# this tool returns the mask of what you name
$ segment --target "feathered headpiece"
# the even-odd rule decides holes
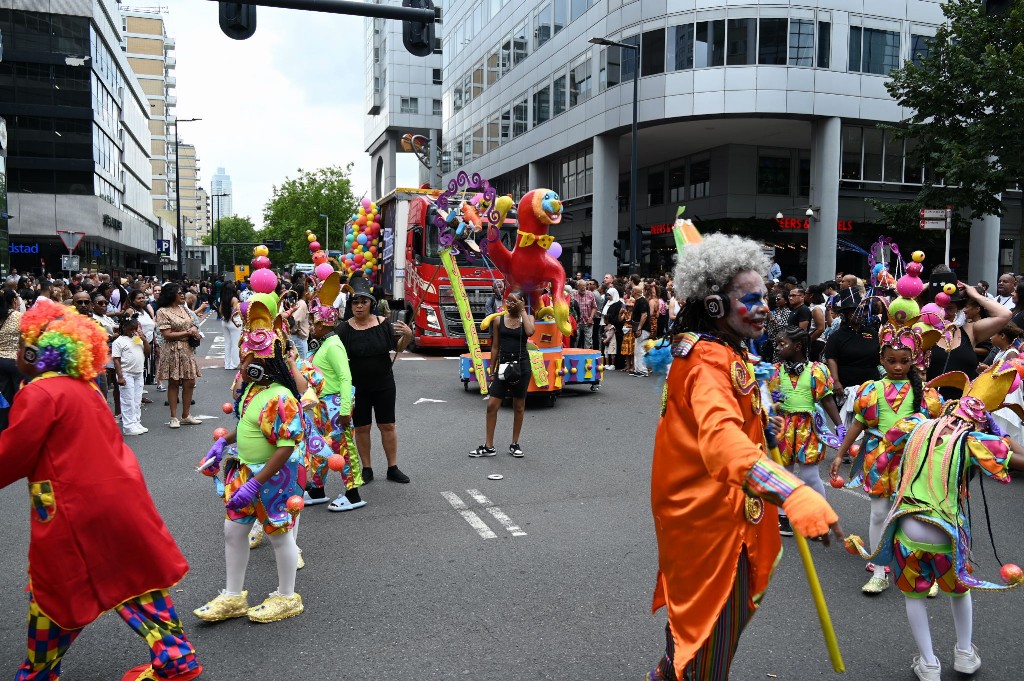
[[[926,305],[923,310],[914,299],[924,290],[924,284],[920,276],[923,269],[922,263],[925,257],[922,251],[915,251],[912,256],[912,262],[907,265],[906,272],[896,283],[898,297],[889,303],[882,298],[873,298],[882,302],[887,311],[887,321],[879,328],[879,341],[882,348],[906,349],[911,352],[912,360],[918,368],[924,368],[927,364],[928,351],[943,337],[944,325],[944,312],[938,303],[944,302],[937,298],[936,304]]]
[[[108,358],[107,335],[103,328],[93,319],[79,314],[72,308],[63,306],[41,296],[32,307],[22,316],[20,327],[25,346],[33,346],[37,349],[35,367],[40,372],[52,371],[82,380],[90,381],[103,371]]]

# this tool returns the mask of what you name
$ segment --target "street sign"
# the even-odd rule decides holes
[[[920,209],[920,218],[923,220],[945,220],[946,214],[946,209]]]
[[[945,218],[941,219],[922,219],[920,222],[921,229],[928,230],[945,230],[947,225]]]
[[[61,269],[70,272],[76,272],[80,270],[80,258],[76,255],[65,255],[67,254],[61,256]]]
[[[239,282],[244,281],[245,277],[249,276],[249,266],[245,265],[236,265],[234,269],[234,274],[235,280]]]
[[[171,240],[157,240],[157,255],[164,257],[170,257],[171,244]]]

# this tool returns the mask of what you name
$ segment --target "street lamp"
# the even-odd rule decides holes
[[[221,277],[219,257],[220,239],[220,229],[219,225],[221,218],[219,211],[221,206],[219,201],[214,201],[214,211],[213,215],[214,223],[213,227],[215,234],[215,243],[214,258],[215,272],[217,272],[217,278]],[[217,199],[230,195],[230,193],[213,193],[210,198]]]
[[[183,119],[175,118],[174,124],[175,134],[175,188],[176,210],[176,235],[178,258],[178,266],[177,273],[179,282],[184,279],[183,238],[183,230],[181,214],[180,197],[180,174],[179,151],[180,142],[178,132],[178,124],[181,122],[195,122],[203,120],[199,118]]]
[[[329,250],[329,215],[325,214],[319,214],[319,217],[325,218],[326,222],[325,245],[325,249],[324,249],[328,256],[330,255]]]
[[[635,54],[633,78],[633,108],[631,140],[630,197],[630,225],[629,229],[630,239],[631,261],[629,269],[631,273],[635,272],[639,262],[639,237],[636,220],[637,202],[638,152],[638,88],[640,64],[640,46],[614,41],[604,38],[595,37],[590,39],[589,43],[602,46],[633,50]]]

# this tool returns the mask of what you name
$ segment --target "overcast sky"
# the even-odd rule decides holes
[[[262,210],[271,193],[272,186],[297,175],[297,170],[353,163],[353,191],[357,197],[370,190],[370,163],[364,147],[364,18],[259,7],[256,35],[245,41],[227,39],[218,26],[218,3],[207,0],[168,0],[166,18],[169,34],[176,42],[177,115],[179,119],[202,118],[201,122],[179,124],[179,133],[184,143],[196,144],[201,167],[201,183],[208,191],[215,169],[223,166],[232,179],[234,213],[252,218],[258,227],[262,221]],[[415,159],[410,155],[399,155],[399,185],[417,181]]]

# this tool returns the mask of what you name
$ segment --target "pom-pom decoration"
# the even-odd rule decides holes
[[[935,304],[943,308],[947,307],[951,301],[949,295],[943,291],[936,294],[935,297]]]
[[[906,267],[906,271],[908,275],[911,275],[919,278],[923,271],[923,265],[918,262],[910,262]]]
[[[271,267],[271,262],[269,258],[265,255],[259,255],[253,259],[252,264],[252,268],[255,270],[266,269]]]
[[[309,243],[309,249],[311,253],[314,253],[321,250],[321,244],[315,240]]]
[[[310,243],[314,242],[318,239],[317,238],[314,234],[311,233],[307,234],[307,239]]]
[[[212,433],[212,439],[215,441],[221,438],[225,438],[228,434],[227,429],[223,427],[219,427],[214,429]]]
[[[300,513],[303,509],[305,504],[303,496],[297,495],[291,495],[286,502],[286,507],[289,512],[294,515]]]
[[[944,324],[945,312],[939,304],[935,303],[931,303],[921,308],[921,322],[925,323],[936,328],[941,328]]]
[[[917,303],[910,297],[900,297],[893,300],[889,305],[889,316],[893,319],[901,324],[905,324],[911,319],[920,315],[920,309]],[[899,281],[903,282],[904,277]]]
[[[957,291],[957,286],[953,283],[948,283],[943,286],[943,292],[950,296],[954,295]]]
[[[857,535],[848,535],[844,541],[844,547],[847,552],[855,556],[859,555],[858,546],[863,544],[863,540]]]
[[[264,257],[269,255],[269,248],[265,245],[259,245],[253,248],[253,252],[254,256],[259,257],[263,256]]]
[[[312,261],[314,265],[320,265],[328,262],[328,257],[326,253],[321,250],[314,253],[312,257]]]
[[[924,283],[920,277],[911,273],[908,266],[907,273],[898,280],[896,286],[897,293],[901,296],[909,299],[916,298],[924,289]]]
[[[259,269],[250,274],[250,283],[251,287],[255,292],[267,294],[274,292],[278,283],[278,279],[275,273],[269,269]]]
[[[917,250],[912,253],[911,258],[914,263],[922,263],[925,259],[925,255],[923,251]]]

